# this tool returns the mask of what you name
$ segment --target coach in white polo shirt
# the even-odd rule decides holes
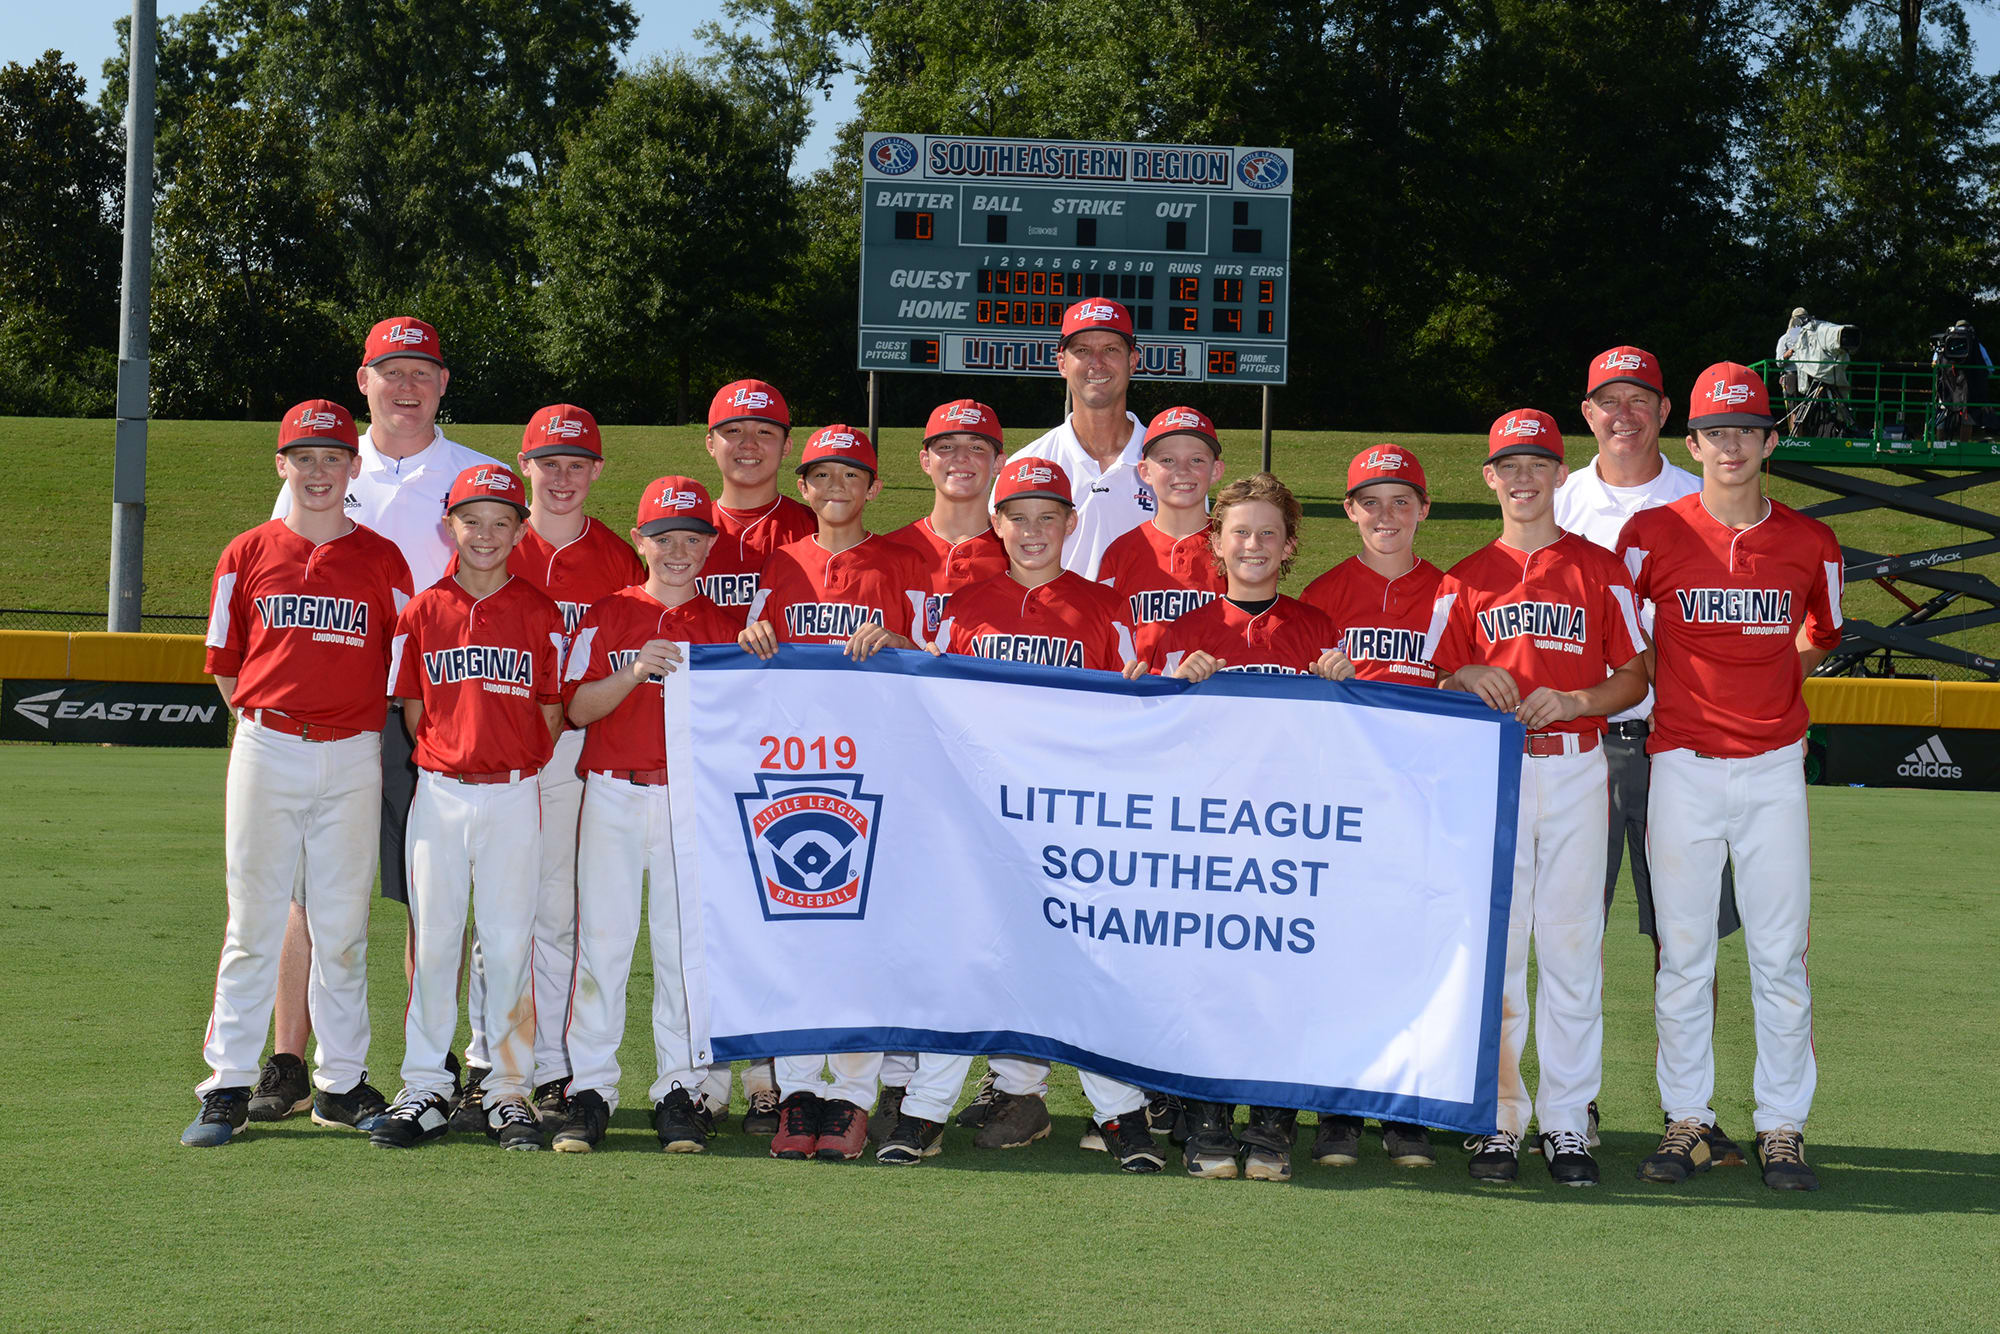
[[[1057,365],[1070,390],[1072,410],[1063,423],[1009,458],[1038,457],[1058,462],[1072,481],[1078,525],[1064,545],[1063,567],[1095,582],[1101,557],[1114,540],[1153,517],[1156,507],[1154,493],[1137,473],[1145,435],[1145,424],[1127,408],[1129,386],[1139,364],[1132,315],[1122,304],[1100,298],[1088,298],[1069,307],[1062,323]]]
[[[1701,491],[1701,478],[1666,461],[1658,441],[1671,407],[1656,358],[1644,350],[1623,345],[1609,350],[1592,361],[1581,411],[1598,445],[1591,463],[1573,470],[1558,491],[1554,513],[1559,526],[1612,550],[1625,523],[1633,514]],[[1607,916],[1625,847],[1629,845],[1641,931],[1657,940],[1645,843],[1649,771],[1646,743],[1654,697],[1650,690],[1640,703],[1610,719],[1604,742],[1609,778],[1609,842],[1605,888]],[[1725,862],[1719,931],[1724,937],[1740,928],[1730,870]],[[1642,625],[1650,635],[1654,613],[1649,603],[1641,608]]]
[[[410,317],[393,317],[375,324],[367,338],[356,385],[368,404],[369,430],[359,437],[360,475],[347,485],[345,516],[389,538],[403,554],[418,592],[442,578],[454,549],[444,527],[444,505],[454,479],[465,468],[494,461],[446,438],[435,419],[451,374],[443,361],[439,335],[431,325]],[[408,904],[404,851],[405,827],[416,783],[411,743],[399,709],[392,705],[382,738],[383,804],[379,844],[382,897]],[[306,1001],[311,949],[302,906],[294,902],[280,962],[280,980],[274,1027],[273,1054],[302,1056],[309,1029]],[[289,1073],[268,1063],[251,1103],[254,1118],[283,1100],[263,1097],[266,1083],[275,1083]],[[289,492],[281,489],[272,517],[282,519],[290,507]]]

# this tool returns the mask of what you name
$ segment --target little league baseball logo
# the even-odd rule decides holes
[[[916,146],[907,139],[897,136],[885,136],[874,144],[870,150],[870,159],[874,167],[884,175],[898,176],[906,173],[916,166],[918,158]]]
[[[757,791],[735,794],[759,902],[766,920],[861,919],[865,914],[881,796],[861,792],[863,778],[857,774],[774,774],[761,771],[755,775]]]

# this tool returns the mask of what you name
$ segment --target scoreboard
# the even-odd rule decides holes
[[[1066,307],[1089,296],[1115,299],[1133,312],[1141,359],[1140,378],[1278,384],[1287,380],[1287,359],[1292,156],[1288,149],[1002,139],[870,132],[863,139],[859,365],[862,370],[1056,375],[1056,345]]]

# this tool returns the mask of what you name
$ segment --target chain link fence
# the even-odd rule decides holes
[[[44,630],[68,632],[104,631],[107,627],[107,615],[102,613],[0,608],[0,630]],[[208,617],[197,614],[142,614],[140,627],[143,632],[193,634],[203,633]]]

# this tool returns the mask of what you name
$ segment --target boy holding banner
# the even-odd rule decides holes
[[[1456,564],[1440,581],[1423,656],[1449,675],[1444,686],[1476,694],[1493,708],[1510,711],[1526,726],[1500,1034],[1498,1124],[1494,1133],[1468,1140],[1470,1176],[1487,1181],[1515,1181],[1522,1137],[1534,1112],[1552,1180],[1571,1187],[1597,1185],[1599,1170],[1589,1151],[1588,1106],[1599,1090],[1602,1061],[1602,906],[1607,788],[1601,741],[1606,717],[1644,697],[1647,678],[1633,589],[1622,565],[1604,549],[1558,527],[1553,517],[1554,493],[1566,475],[1561,437],[1549,414],[1523,408],[1493,422],[1483,477],[1501,504],[1502,537]],[[1519,1070],[1528,1029],[1526,971],[1531,936],[1539,965],[1535,1029],[1541,1081],[1532,1107]]]

